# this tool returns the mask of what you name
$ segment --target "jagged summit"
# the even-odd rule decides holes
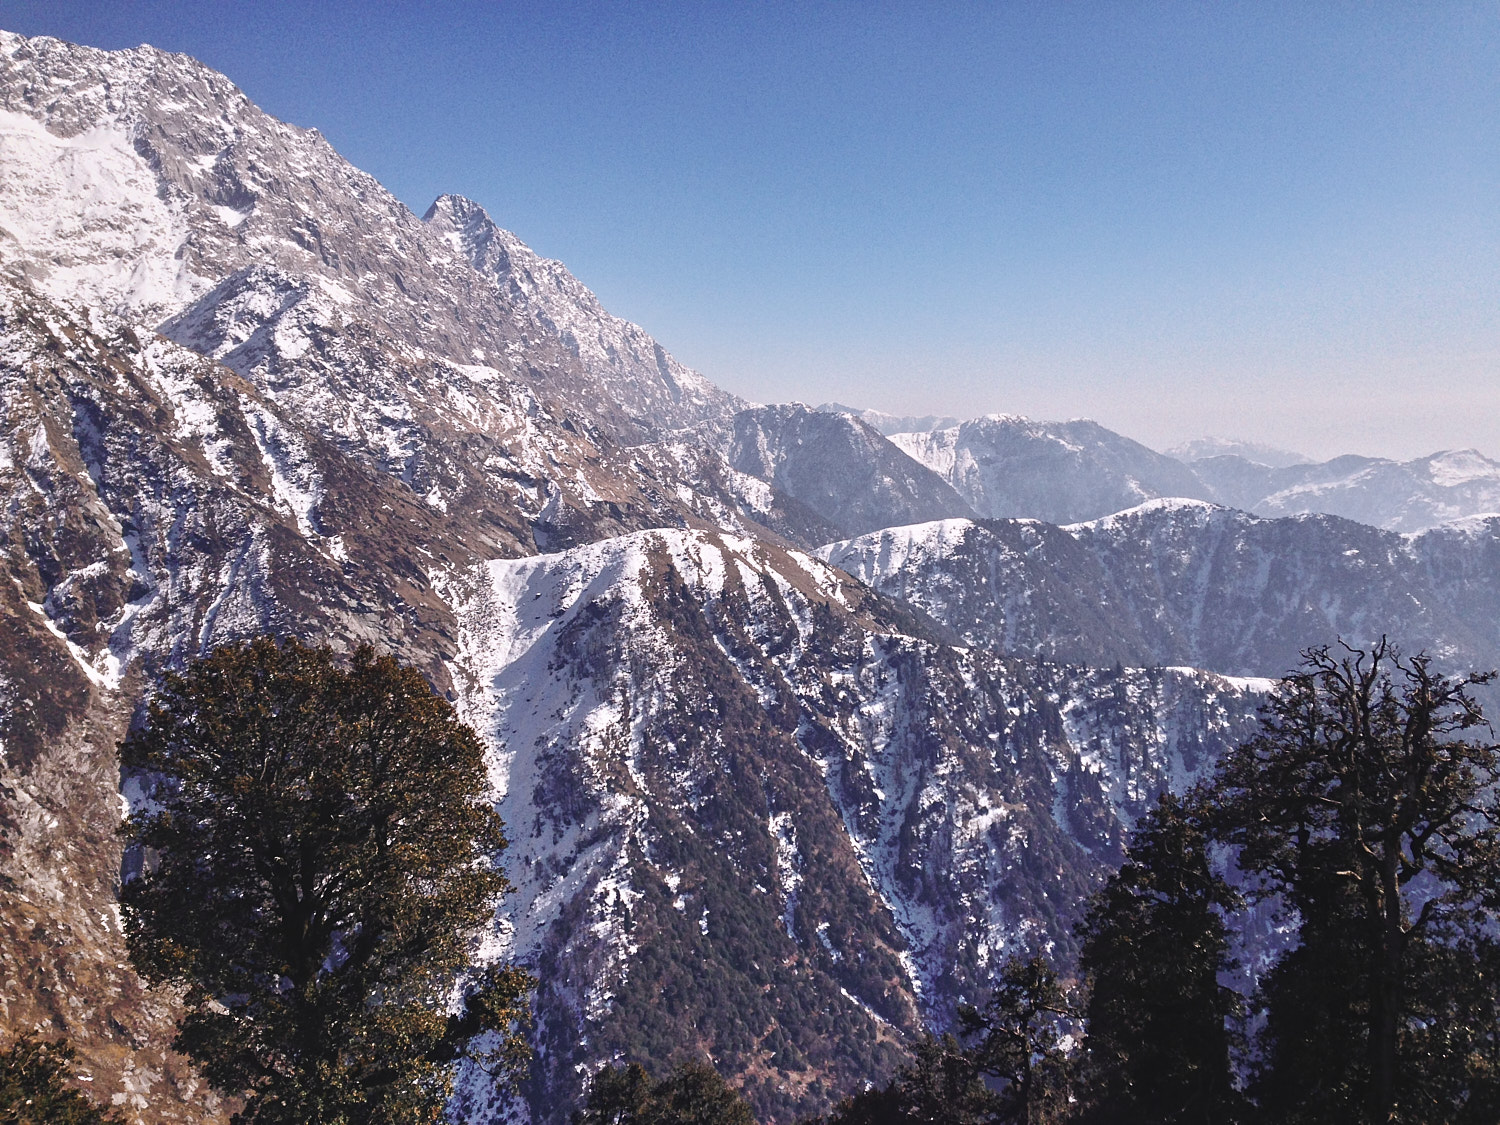
[[[489,365],[538,389],[627,443],[722,419],[740,403],[673,359],[642,330],[608,315],[590,292],[558,264],[545,261],[453,196],[424,223],[373,178],[343,159],[320,133],[281,122],[260,110],[230,80],[191,58],[145,47],[113,52],[8,33],[0,43],[0,265],[55,299],[80,301],[152,327],[181,316],[231,274],[267,267],[341,295],[342,318],[451,362]],[[267,305],[267,324],[283,310]]]
[[[722,419],[746,404],[678,361],[640,327],[606,312],[595,295],[560,262],[537,255],[514,234],[496,225],[482,206],[459,195],[443,194],[432,204],[422,220],[496,285],[503,299],[518,313],[544,325],[600,379],[618,401],[630,403],[633,414],[659,420],[669,428],[684,428],[709,419]]]

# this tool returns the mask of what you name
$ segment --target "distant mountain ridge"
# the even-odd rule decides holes
[[[1088,420],[1039,422],[1013,415],[997,414],[967,421],[953,427],[928,432],[892,435],[892,442],[945,479],[980,515],[993,518],[1018,516],[1060,523],[1095,518],[1159,496],[1211,498],[1206,487],[1187,466]]]
[[[1500,516],[1477,518],[1405,536],[1323,514],[1265,519],[1198,501],[1153,500],[1131,510],[1063,528],[1031,520],[945,521],[889,529],[822,547],[817,555],[882,591],[926,612],[955,631],[962,640],[1011,655],[1090,665],[1189,665],[1227,674],[1276,677],[1295,667],[1303,650],[1314,644],[1368,644],[1387,634],[1409,652],[1425,650],[1450,669],[1500,668]]]
[[[1212,457],[1223,456],[1236,456],[1252,462],[1274,468],[1311,463],[1314,459],[1299,453],[1260,443],[1214,437],[1206,437],[1186,442],[1162,451],[1167,455],[1189,464]]]
[[[1397,531],[1411,532],[1470,517],[1500,512],[1500,464],[1472,450],[1446,451],[1404,462],[1387,459],[1348,455],[1322,463],[1297,464],[1278,468],[1254,464],[1236,456],[1218,456],[1196,461],[1190,466],[1219,502],[1267,516],[1322,512]]]
[[[796,403],[747,409],[734,415],[727,459],[734,468],[772,483],[834,525],[857,533],[933,515],[942,517],[972,515],[970,507],[948,483],[855,416],[813,410]]]
[[[1397,532],[1413,532],[1468,517],[1500,512],[1500,464],[1473,450],[1446,451],[1404,462],[1350,455],[1319,463],[1270,447],[1211,439],[1177,447],[1186,459],[1159,453],[1091,421],[1043,422],[1014,415],[989,415],[952,426],[889,435],[894,444],[947,481],[984,518],[1036,518],[1059,524],[1095,519],[1151,499],[1182,498],[1209,501],[1264,516],[1328,513]]]
[[[923,432],[957,425],[960,420],[954,417],[933,415],[917,416],[896,415],[877,410],[851,407],[835,402],[828,402],[815,407],[819,412],[846,414],[856,417],[886,436],[904,432]]]

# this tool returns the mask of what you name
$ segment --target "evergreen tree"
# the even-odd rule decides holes
[[[995,1120],[1000,1098],[986,1085],[972,1050],[966,1050],[952,1034],[939,1037],[928,1034],[916,1045],[913,1061],[884,1087],[873,1087],[841,1101],[830,1119],[830,1125],[915,1125],[920,1122],[947,1125],[984,1125]]]
[[[663,1079],[654,1082],[638,1063],[623,1067],[606,1067],[594,1076],[582,1108],[573,1115],[574,1125],[756,1125],[748,1104],[710,1065],[702,1062],[682,1063]]]
[[[506,839],[487,797],[482,746],[418,673],[364,647],[343,667],[331,651],[263,639],[223,648],[164,681],[144,723],[121,747],[122,763],[157,781],[151,806],[128,824],[149,862],[121,891],[132,958],[147,979],[184,986],[188,1010],[176,1042],[218,1090],[245,1098],[239,1120],[269,1123],[402,1123],[440,1121],[456,1063],[468,1056],[503,1079],[524,1063],[527,975],[510,967],[469,970],[472,937],[492,916],[507,883],[496,865]],[[470,1045],[484,1031],[489,1048],[475,1056]]]
[[[1500,1121],[1500,945],[1493,937],[1483,936],[1450,943],[1426,942],[1424,963],[1419,966],[1403,1053],[1408,1072],[1404,1116],[1413,1121],[1448,1121],[1456,1125],[1479,1125]]]
[[[102,1110],[80,1091],[66,1085],[67,1072],[77,1056],[66,1042],[48,1042],[27,1034],[0,1053],[0,1125],[119,1125],[120,1119],[115,1113]]]
[[[991,1120],[1008,1125],[1042,1125],[1062,1119],[1069,1105],[1071,1070],[1068,1028],[1077,1016],[1068,994],[1048,960],[1037,955],[1025,959],[1013,957],[1006,963],[987,1003],[981,1008],[966,1006],[959,1009],[959,1023],[965,1038],[979,1038],[970,1056],[978,1071],[1000,1083]]]
[[[1256,880],[1257,893],[1278,896],[1300,925],[1298,944],[1265,979],[1261,1069],[1252,1090],[1270,1121],[1371,1122],[1452,1120],[1484,1087],[1484,1076],[1422,1025],[1421,1010],[1434,1004],[1470,1019],[1486,1003],[1457,952],[1488,934],[1500,903],[1500,822],[1495,785],[1500,779],[1500,746],[1472,735],[1488,728],[1470,689],[1491,676],[1443,677],[1421,656],[1406,661],[1383,641],[1368,651],[1314,649],[1273,697],[1259,735],[1231,752],[1219,768],[1217,835],[1239,849],[1239,866]],[[1466,1073],[1450,1084],[1442,1106],[1420,1108],[1427,1071]],[[1457,1040],[1484,1040],[1483,1030],[1466,1026]]]
[[[845,1099],[835,1110],[829,1125],[890,1125],[924,1123],[935,1125],[1046,1125],[1064,1120],[1069,1108],[1071,1064],[1067,1029],[1076,1016],[1067,991],[1044,956],[1009,959],[983,1008],[963,1005],[958,1012],[961,1034],[973,1044],[966,1047],[954,1035],[927,1036],[917,1045],[914,1061],[884,1088],[873,1088]]]
[[[1232,968],[1224,913],[1239,906],[1238,895],[1211,869],[1207,837],[1197,808],[1167,793],[1135,829],[1125,863],[1096,897],[1079,928],[1082,967],[1088,984],[1087,1025],[1082,1083],[1087,1092],[1083,1120],[1108,1125],[1213,1125],[1235,1121],[1238,1108],[1230,1070],[1230,1035],[1226,1025],[1239,1009],[1238,995],[1219,983],[1219,974]]]

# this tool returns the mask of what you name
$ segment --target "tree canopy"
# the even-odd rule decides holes
[[[654,1081],[641,1065],[606,1066],[594,1076],[581,1109],[573,1114],[574,1125],[756,1125],[748,1104],[708,1063],[699,1061],[682,1063],[663,1078]]]
[[[363,647],[344,665],[332,650],[263,638],[222,648],[165,680],[144,721],[121,746],[122,765],[155,782],[150,803],[128,822],[146,862],[121,893],[132,959],[148,980],[183,986],[188,1008],[176,1044],[219,1090],[244,1097],[240,1120],[260,1122],[427,1122],[440,1120],[456,1065],[467,1058],[505,1081],[525,1063],[528,975],[498,963],[473,969],[475,937],[509,887],[497,864],[507,842],[488,795],[481,743],[418,673]]]
[[[1066,1120],[1070,1109],[1070,1027],[1076,1014],[1070,991],[1044,956],[1008,958],[983,1006],[963,1005],[958,1012],[960,1035],[926,1036],[915,1046],[913,1061],[884,1087],[873,1087],[842,1100],[829,1119],[831,1125],[897,1125],[901,1123],[940,1122],[944,1125],[1046,1125]]]
[[[1154,809],[1136,825],[1124,864],[1093,901],[1078,931],[1083,943],[1080,960],[1088,986],[1082,1084],[1084,1121],[1128,1125],[1182,1125],[1236,1120],[1240,1101],[1232,1083],[1230,1025],[1241,1007],[1238,995],[1220,982],[1220,975],[1235,967],[1229,952],[1227,914],[1241,904],[1238,896],[1211,864],[1202,804],[1164,794]]]
[[[1232,751],[1220,765],[1214,788],[1216,835],[1234,848],[1252,894],[1278,901],[1296,925],[1297,942],[1261,981],[1265,1017],[1251,1091],[1267,1118],[1285,1122],[1466,1121],[1477,1105],[1494,1105],[1493,935],[1500,898],[1500,753],[1472,692],[1491,675],[1443,676],[1424,655],[1406,659],[1383,641],[1368,650],[1315,648],[1274,694],[1260,734]]]
[[[65,1042],[43,1040],[33,1034],[19,1038],[0,1054],[0,1122],[4,1125],[120,1125],[121,1119],[114,1112],[101,1109],[83,1093],[66,1084],[67,1070],[77,1061],[73,1048]]]

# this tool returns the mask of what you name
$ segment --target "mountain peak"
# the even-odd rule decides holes
[[[496,224],[482,205],[459,194],[441,194],[424,214],[423,222],[496,286],[501,298],[514,310],[560,336],[564,344],[596,378],[601,378],[633,416],[670,429],[680,429],[704,422],[723,423],[742,403],[678,361],[639,326],[609,313],[590,290],[560,262],[540,256],[518,236]]]
[[[489,363],[526,382],[545,372],[547,397],[591,419],[618,440],[633,443],[706,423],[724,426],[739,401],[675,360],[640,328],[612,316],[561,264],[541,258],[491,220],[480,205],[457,194],[440,197],[423,222],[372,177],[345,161],[320,133],[278,121],[255,106],[229,79],[192,58],[147,47],[115,52],[8,33],[0,46],[0,223],[12,237],[0,245],[0,263],[54,300],[83,301],[153,330],[172,321],[201,323],[209,310],[196,308],[225,278],[265,266],[293,278],[319,279],[351,295],[344,317],[455,363]]]
[[[445,193],[437,197],[422,217],[424,222],[428,224],[461,226],[474,225],[498,228],[482,205],[461,195],[450,193]]]

